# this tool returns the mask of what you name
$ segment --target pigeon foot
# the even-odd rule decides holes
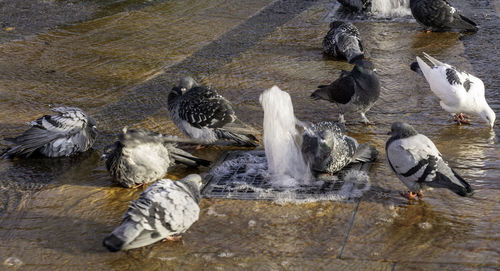
[[[198,145],[193,149],[198,150],[200,150],[205,148],[205,146],[203,145]]]
[[[342,114],[339,114],[339,117],[338,122],[341,123],[345,124],[344,114],[340,113]]]
[[[364,113],[361,113],[362,121],[360,121],[366,125],[374,125],[374,123],[369,120],[365,115]]]
[[[465,124],[470,124],[469,116],[462,113],[461,113],[454,115],[454,121],[456,121],[458,125]]]
[[[173,242],[179,241],[183,238],[182,237],[181,235],[172,235],[174,236],[169,236],[162,240],[163,242],[168,241],[175,241]]]
[[[423,193],[424,192],[420,191],[416,193],[411,191],[406,192],[408,193],[401,193],[401,195],[411,201],[415,200],[418,196],[419,199],[423,198]]]
[[[133,189],[135,189],[143,187],[145,184],[143,183],[130,187]]]

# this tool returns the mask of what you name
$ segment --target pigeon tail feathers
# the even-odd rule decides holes
[[[462,15],[458,14],[458,16],[454,16],[454,20],[453,21],[450,25],[450,27],[456,29],[460,29],[466,32],[474,32],[478,31],[478,28],[476,23],[466,17]]]
[[[199,158],[181,149],[177,148],[173,148],[169,149],[170,154],[175,161],[192,167],[196,167],[201,165],[206,167],[210,165],[211,162],[207,160]]]
[[[245,135],[241,134],[234,133],[224,129],[215,129],[216,134],[218,138],[223,139],[227,139],[232,140],[236,142],[238,146],[254,147],[258,146],[256,137],[250,134]]]
[[[473,190],[469,184],[453,170],[452,171],[454,175],[455,176],[447,176],[442,173],[438,171],[436,172],[436,176],[434,180],[428,184],[429,186],[441,188],[447,188],[459,195],[465,197],[469,197],[473,195]],[[461,183],[459,184],[455,183],[451,178],[452,178],[455,177]]]
[[[361,163],[362,162],[374,162],[378,155],[378,152],[375,147],[372,146],[367,143],[363,143],[365,144],[360,144],[357,148],[352,158],[352,161],[355,162]]]
[[[144,228],[140,222],[136,222],[130,217],[129,217],[123,221],[120,226],[115,229],[112,233],[103,240],[103,246],[107,247],[111,252],[115,252],[123,249],[125,245],[131,243],[136,237],[140,235]]]

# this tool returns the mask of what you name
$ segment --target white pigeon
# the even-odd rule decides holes
[[[448,165],[432,141],[424,135],[420,134],[409,124],[400,122],[396,122],[392,124],[390,135],[393,135],[388,140],[386,144],[386,153],[389,164],[398,177],[409,189],[408,193],[403,196],[413,200],[416,196],[423,197],[422,190],[427,187],[447,188],[461,196],[471,196],[473,191],[469,184],[452,169]]]
[[[192,224],[198,220],[200,211],[199,204],[201,199],[200,190],[202,179],[200,175],[196,174],[191,174],[180,180],[174,181],[167,179],[163,179],[154,183],[145,191],[140,196],[137,200],[133,202],[124,214],[122,223],[107,236],[103,241],[103,245],[109,250],[113,252],[121,250],[127,250],[152,244],[163,239],[177,240],[179,234],[184,233]]]
[[[424,56],[433,64],[433,68],[426,64],[422,59],[417,56],[416,58],[420,69],[429,84],[432,91],[440,100],[440,104],[443,109],[453,115],[458,124],[465,123],[469,123],[468,118],[465,114],[472,114],[478,116],[487,122],[490,128],[492,128],[497,117],[486,101],[485,96],[485,90],[483,82],[478,78],[468,73],[461,71],[450,65],[441,62],[430,56],[424,52]]]

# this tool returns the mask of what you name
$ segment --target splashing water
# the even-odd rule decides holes
[[[267,159],[269,172],[272,176],[273,184],[282,187],[292,187],[302,185],[311,184],[313,179],[311,171],[305,162],[299,147],[300,145],[301,135],[297,132],[296,127],[300,122],[295,117],[292,102],[289,94],[283,91],[276,86],[272,87],[261,94],[259,99],[264,111],[264,140],[265,152]]]
[[[372,13],[378,17],[400,17],[407,16],[411,15],[409,0],[372,0],[372,4],[371,9]]]

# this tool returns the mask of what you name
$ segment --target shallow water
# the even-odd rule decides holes
[[[121,215],[142,190],[130,190],[113,185],[99,157],[103,146],[111,142],[124,125],[180,135],[168,116],[165,105],[166,91],[182,75],[189,73],[220,91],[232,103],[239,118],[262,131],[263,113],[257,97],[274,84],[291,94],[296,118],[308,121],[337,120],[335,108],[326,102],[312,101],[309,97],[316,86],[334,81],[341,69],[350,70],[352,65],[322,56],[321,42],[332,16],[333,4],[327,1],[293,1],[284,6],[269,0],[238,1],[213,0],[208,1],[156,1],[137,7],[147,1],[116,1],[123,4],[119,10],[100,6],[70,25],[42,27],[4,39],[0,45],[0,137],[13,137],[25,129],[24,123],[47,113],[50,106],[68,105],[80,107],[97,119],[101,134],[94,150],[74,158],[49,160],[38,158],[0,162],[0,262],[14,255],[23,262],[21,270],[42,269],[68,270],[141,268],[145,270],[197,269],[304,269],[342,266],[348,269],[404,269],[416,263],[423,269],[499,268],[499,263],[500,176],[499,123],[491,131],[476,117],[472,125],[456,126],[440,107],[425,81],[410,70],[409,65],[422,51],[481,77],[487,87],[487,99],[495,112],[500,112],[500,58],[497,47],[500,38],[498,4],[483,0],[455,1],[458,8],[481,25],[479,33],[464,36],[454,33],[425,33],[412,19],[355,21],[382,82],[381,98],[366,116],[377,125],[363,126],[358,115],[346,115],[348,133],[362,143],[371,142],[381,153],[371,172],[371,188],[360,201],[278,205],[264,201],[202,200],[200,220],[185,234],[182,242],[158,244],[126,253],[108,253],[101,245],[102,240],[120,221]],[[477,191],[472,198],[461,198],[448,191],[438,190],[427,192],[422,204],[409,205],[398,194],[405,188],[390,170],[385,158],[384,146],[391,122],[401,120],[409,122],[433,140],[444,156]],[[226,149],[220,147],[210,147],[195,153],[213,161]],[[196,170],[178,167],[167,176],[177,179]]]

